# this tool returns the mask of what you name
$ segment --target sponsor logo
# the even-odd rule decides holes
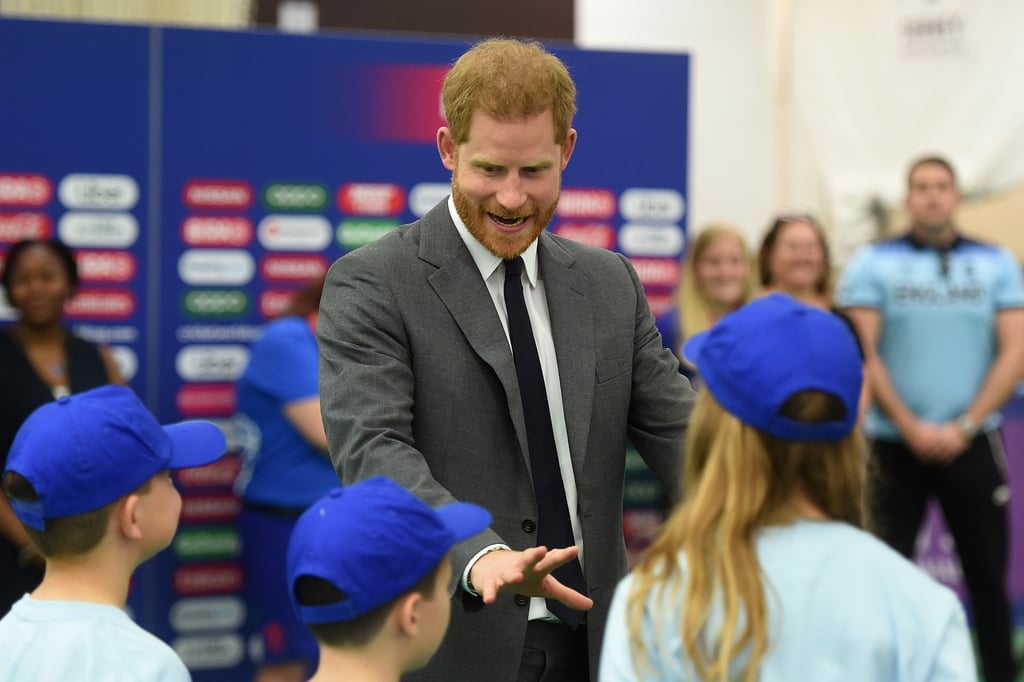
[[[291,290],[268,290],[261,293],[259,299],[259,310],[261,315],[265,318],[271,318],[282,314],[295,298],[295,291]]]
[[[372,242],[376,240],[399,225],[399,221],[383,219],[353,219],[343,221],[338,225],[337,234],[338,243],[346,250],[352,250]]]
[[[417,217],[421,217],[436,205],[447,197],[451,190],[451,185],[444,183],[420,183],[413,186],[409,194],[409,207],[411,212]]]
[[[655,317],[659,317],[663,315],[675,306],[675,298],[672,292],[650,292],[645,294],[650,308]]]
[[[58,220],[58,232],[62,241],[72,247],[128,248],[137,241],[139,234],[138,223],[133,215],[125,213],[89,213],[67,212]]]
[[[553,232],[568,239],[600,248],[611,249],[615,243],[615,231],[611,225],[597,223],[593,224],[575,224],[563,223],[554,228]]]
[[[338,191],[336,198],[338,208],[344,213],[356,215],[385,216],[394,216],[402,212],[405,206],[405,197],[402,189],[398,185],[390,183],[349,183],[342,186]]]
[[[300,282],[304,283],[324,276],[327,271],[328,265],[324,257],[313,255],[298,255],[288,256],[268,255],[263,258],[260,264],[260,270],[262,278],[268,281],[281,282]]]
[[[234,563],[221,563],[219,564],[187,565],[179,567],[174,574],[173,581],[176,592],[182,595],[211,594],[237,592],[243,585],[243,574],[240,566]]]
[[[51,200],[53,192],[52,185],[46,176],[34,174],[12,174],[0,173],[0,205],[13,206],[25,206],[40,207],[46,205]]]
[[[321,216],[309,215],[268,215],[260,221],[258,228],[258,240],[267,250],[286,251],[321,251],[329,245],[331,237],[331,226],[327,219]]]
[[[136,301],[132,291],[119,289],[89,290],[80,289],[75,295],[64,307],[65,314],[72,319],[88,318],[109,319],[125,319],[133,315],[136,309]]]
[[[111,251],[79,250],[75,255],[79,276],[82,281],[115,282],[127,282],[134,278],[137,268],[135,258],[130,252],[122,251]]]
[[[240,627],[245,619],[246,610],[243,600],[236,596],[217,596],[180,599],[171,606],[169,613],[169,622],[176,632],[187,632],[221,630],[230,630]]]
[[[240,634],[220,634],[216,635],[204,634],[192,636],[184,636],[176,638],[171,645],[175,652],[190,671],[233,668],[242,662],[245,652],[244,641]]]
[[[234,413],[236,405],[236,394],[235,385],[228,384],[190,385],[181,386],[176,395],[176,407],[181,414],[186,417],[229,416]]]
[[[191,208],[207,208],[244,209],[249,207],[253,200],[253,190],[247,182],[230,180],[193,180],[186,183],[182,192],[182,197],[185,205]]]
[[[248,297],[245,291],[240,289],[192,289],[185,293],[182,300],[182,305],[185,312],[192,316],[201,317],[240,317],[247,312],[249,305]]]
[[[268,185],[263,191],[262,197],[265,205],[273,209],[288,210],[320,210],[327,204],[328,194],[326,189],[323,185],[315,184],[290,184],[281,183]]]
[[[611,191],[603,189],[571,188],[566,188],[562,190],[556,210],[556,214],[565,218],[575,218],[608,219],[615,215],[617,208],[615,195]]]
[[[641,283],[646,287],[673,287],[678,283],[680,268],[679,262],[675,259],[643,258],[630,258],[631,262],[636,270]]]
[[[236,381],[241,375],[249,359],[249,351],[247,347],[239,345],[191,345],[183,348],[177,353],[175,365],[178,376],[187,381]]]
[[[0,243],[13,243],[25,239],[46,240],[52,235],[52,224],[50,218],[45,213],[19,212],[17,213],[0,213]]]
[[[201,467],[181,469],[176,472],[176,478],[179,486],[184,488],[203,487],[228,487],[232,486],[241,469],[241,459],[236,455],[227,455],[212,463]],[[228,436],[228,451],[238,449],[231,443],[230,430],[222,428]],[[218,426],[231,420],[213,420]]]
[[[135,343],[139,338],[139,332],[137,328],[132,326],[111,326],[83,323],[72,325],[73,332],[94,343],[107,344],[118,343],[122,344]]]
[[[190,527],[181,529],[175,538],[173,546],[176,554],[181,560],[187,560],[235,559],[241,554],[241,538],[236,528],[228,526],[222,527],[210,527]]]
[[[132,209],[138,203],[139,191],[137,183],[132,177],[125,175],[99,174],[71,174],[64,177],[58,185],[58,197],[64,206],[75,209],[101,209],[125,211]]]
[[[681,253],[684,243],[684,235],[682,229],[676,225],[648,225],[632,223],[627,223],[619,230],[619,247],[627,255],[666,256],[677,257]]]
[[[179,343],[234,342],[251,343],[258,339],[262,333],[262,329],[260,325],[238,323],[224,326],[208,324],[183,325],[177,328],[175,335]]]
[[[246,284],[252,280],[255,268],[252,256],[247,251],[235,249],[216,250],[210,249],[189,249],[182,254],[178,262],[178,274],[183,282],[190,285],[211,285],[234,286]]]
[[[134,350],[125,346],[111,346],[110,350],[112,357],[118,368],[122,377],[126,381],[130,381],[136,376],[138,369],[138,357]]]
[[[620,212],[625,219],[632,221],[654,220],[670,222],[679,222],[683,217],[685,210],[685,203],[683,197],[678,191],[669,189],[632,188],[623,192],[620,198]]]
[[[233,494],[223,494],[220,495],[188,496],[183,498],[181,516],[182,522],[211,522],[232,521],[237,519],[240,509],[240,502]]]
[[[183,221],[181,227],[181,238],[185,245],[196,247],[240,247],[247,246],[253,240],[253,228],[250,220],[240,216],[219,216],[215,217],[197,216],[190,216]]]

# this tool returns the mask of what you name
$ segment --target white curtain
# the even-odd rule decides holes
[[[780,173],[784,180],[785,204],[816,209],[830,225],[837,258],[841,263],[855,247],[879,234],[885,218],[902,202],[908,162],[916,156],[932,152],[947,156],[957,169],[962,187],[971,200],[1003,194],[1024,187],[1024,47],[1019,34],[1024,22],[1024,3],[1017,0],[862,0],[838,3],[815,0],[784,0],[776,3],[779,13],[776,56],[780,113]]]

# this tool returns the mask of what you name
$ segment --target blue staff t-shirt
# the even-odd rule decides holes
[[[283,409],[289,403],[318,396],[318,350],[314,334],[306,320],[299,317],[284,317],[267,324],[261,337],[252,345],[249,363],[237,385],[237,419],[241,429],[252,436],[246,439],[251,445],[243,455],[243,468],[236,486],[245,500],[262,504],[291,508],[305,508],[339,485],[339,479],[328,457],[305,440],[286,418]]]
[[[882,327],[877,350],[887,369],[897,393],[912,412],[925,421],[941,423],[953,420],[969,407],[982,386],[997,353],[995,315],[1003,309],[1024,306],[1020,266],[1007,249],[959,237],[948,249],[938,250],[908,236],[862,247],[848,264],[835,296],[840,307],[866,307],[878,310],[882,316]],[[901,436],[892,421],[874,404],[865,419],[865,432],[871,437],[900,441]],[[998,414],[985,421],[985,428],[994,428],[999,422]]]

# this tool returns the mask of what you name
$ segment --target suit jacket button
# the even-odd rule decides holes
[[[522,521],[521,527],[523,531],[528,533],[532,533],[536,531],[537,527],[536,522],[531,519],[526,519]]]
[[[514,598],[515,603],[519,606],[526,606],[530,603],[530,599],[526,596],[521,594],[516,594]]]

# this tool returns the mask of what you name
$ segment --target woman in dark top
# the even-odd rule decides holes
[[[14,244],[7,253],[1,280],[9,303],[18,314],[16,322],[0,332],[0,454],[0,472],[5,468],[7,455],[18,428],[34,409],[63,395],[80,392],[108,383],[124,383],[109,350],[73,335],[65,326],[62,313],[64,303],[72,297],[78,284],[77,266],[70,250],[60,242],[27,240]],[[12,603],[37,585],[42,575],[42,564],[12,511],[5,494],[0,489],[0,616],[7,613]]]

